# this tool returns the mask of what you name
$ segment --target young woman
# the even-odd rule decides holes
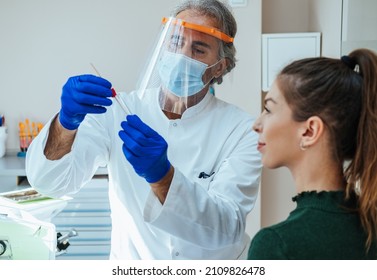
[[[296,61],[285,67],[279,74],[274,84],[264,100],[264,111],[252,127],[259,135],[258,149],[261,153],[264,166],[269,168],[288,167],[294,179],[297,195],[292,199],[298,205],[285,221],[259,231],[253,239],[248,254],[248,259],[377,259],[377,65],[377,54],[367,49],[358,49],[340,59],[324,58],[312,58]]]

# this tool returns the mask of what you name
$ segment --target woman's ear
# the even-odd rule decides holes
[[[321,118],[317,116],[312,116],[304,122],[303,123],[302,129],[300,130],[301,138],[300,146],[303,150],[317,143],[323,134],[324,130],[324,124]]]

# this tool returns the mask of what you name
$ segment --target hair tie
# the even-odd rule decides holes
[[[346,55],[341,57],[341,61],[347,65],[348,67],[357,73],[359,73],[359,66],[354,59]]]

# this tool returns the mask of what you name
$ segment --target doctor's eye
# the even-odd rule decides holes
[[[193,47],[192,50],[193,54],[197,54],[202,55],[200,54],[205,54],[205,49],[198,47]]]
[[[204,59],[213,52],[213,51],[210,45],[205,42],[198,40],[194,42],[192,42],[191,46],[191,50],[192,56],[194,58],[200,59],[198,58]]]

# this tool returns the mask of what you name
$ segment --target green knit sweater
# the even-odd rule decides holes
[[[377,259],[377,248],[376,241],[367,253],[365,247],[366,235],[361,225],[360,219],[356,211],[356,199],[344,201],[345,192],[303,192],[292,199],[298,203],[296,209],[291,212],[288,218],[284,221],[275,225],[260,230],[252,240],[248,255],[248,259],[268,259],[272,260],[283,259],[310,260],[334,260],[349,259],[353,260],[362,259]]]

